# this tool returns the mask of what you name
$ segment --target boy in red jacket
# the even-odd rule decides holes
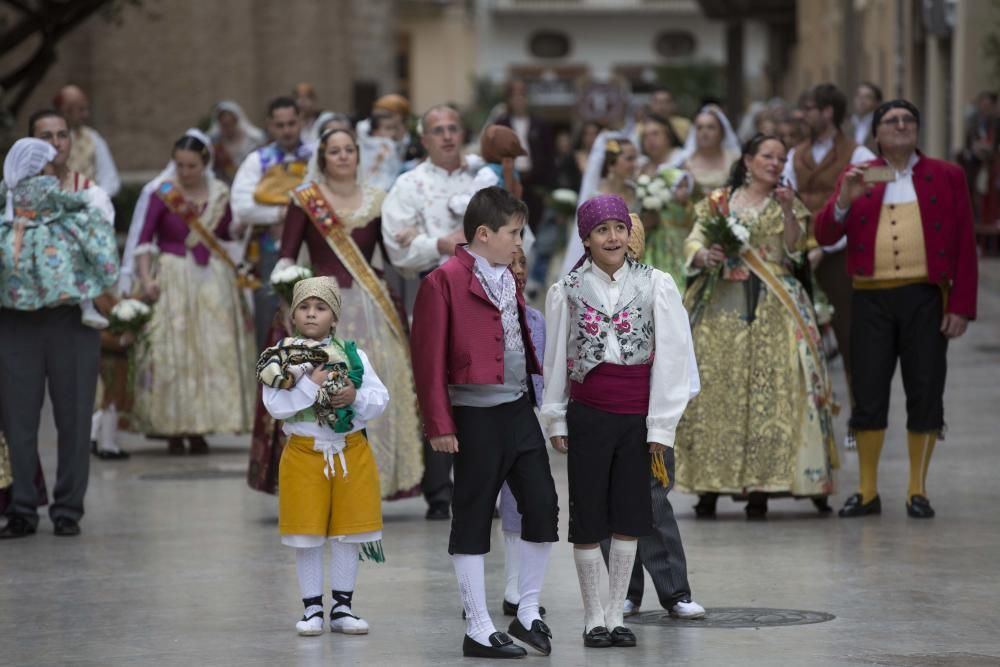
[[[454,453],[454,487],[449,547],[468,623],[462,651],[465,656],[492,658],[521,657],[527,653],[504,633],[496,631],[486,606],[484,556],[490,549],[491,524],[497,495],[506,480],[523,515],[520,550],[519,605],[508,632],[547,656],[551,651],[551,632],[540,617],[538,602],[552,543],[557,541],[557,498],[544,439],[533,409],[535,403],[530,375],[541,372],[527,327],[524,301],[509,267],[521,245],[521,234],[528,213],[524,203],[502,188],[488,187],[474,194],[463,219],[468,246],[457,246],[455,255],[421,282],[414,309],[411,345],[417,393],[426,433],[435,451]]]

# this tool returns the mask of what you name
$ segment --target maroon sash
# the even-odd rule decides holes
[[[587,373],[583,382],[571,382],[570,399],[596,409],[617,414],[646,415],[648,411],[650,390],[651,364],[633,365],[624,365],[601,363]]]

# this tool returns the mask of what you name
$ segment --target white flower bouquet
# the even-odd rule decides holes
[[[313,277],[313,272],[308,268],[295,265],[291,265],[273,272],[270,278],[270,283],[272,287],[289,306],[292,302],[294,287],[296,283],[302,280]]]
[[[144,302],[136,299],[123,299],[112,308],[109,319],[109,328],[111,332],[119,336],[129,334],[138,339],[146,326],[152,318],[152,308]]]
[[[552,191],[550,198],[550,207],[558,214],[569,217],[574,215],[578,204],[578,193],[570,189],[564,188],[559,188]]]
[[[674,198],[672,190],[663,172],[659,172],[652,176],[640,175],[636,181],[636,194],[643,211],[662,212]]]

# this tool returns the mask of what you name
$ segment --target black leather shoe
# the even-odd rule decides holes
[[[613,646],[611,636],[606,627],[602,626],[597,626],[583,633],[584,645],[589,648],[607,648]]]
[[[862,498],[861,494],[857,493],[849,497],[838,513],[840,517],[845,518],[858,517],[870,515],[876,515],[881,513],[881,505],[880,496],[876,495],[874,499],[862,505]]]
[[[0,529],[0,539],[11,539],[25,537],[36,533],[37,527],[28,519],[19,515],[9,515],[7,525],[2,529]]]
[[[907,513],[911,518],[926,519],[933,518],[936,514],[934,510],[931,506],[927,497],[920,495],[913,495],[906,504]]]
[[[449,505],[445,503],[436,503],[429,506],[425,516],[426,520],[446,520],[450,519]]]
[[[707,493],[699,495],[699,502],[694,506],[695,516],[700,519],[712,519],[716,518],[716,508],[718,497],[718,493]]]
[[[54,520],[54,535],[59,536],[76,536],[80,535],[81,531],[79,524],[77,521],[68,517],[59,517]]]
[[[634,634],[630,629],[623,626],[618,626],[611,631],[610,636],[612,642],[612,646],[617,647],[635,647],[637,642]]]
[[[517,615],[519,604],[511,603],[505,599],[504,599],[502,604],[503,614],[509,617],[513,617]],[[544,606],[539,606],[539,614],[543,619],[546,615],[546,610]]]
[[[530,630],[526,629],[520,621],[521,620],[515,618],[511,623],[508,630],[509,634],[515,638],[527,644],[542,654],[548,656],[551,652],[551,644],[550,640],[552,636],[551,631],[543,621],[537,619],[532,622]]]
[[[511,659],[522,658],[527,655],[527,651],[523,648],[514,644],[508,635],[502,632],[495,632],[489,636],[490,646],[484,646],[466,635],[463,642],[463,656],[470,657],[502,659]]]
[[[814,497],[811,500],[820,515],[827,515],[833,511],[829,503],[828,497],[824,496]]]
[[[745,508],[746,516],[748,520],[765,520],[768,507],[768,499],[766,493],[756,492],[751,492],[748,497],[748,502]]]
[[[130,457],[129,453],[123,450],[100,450],[95,447],[93,453],[98,459],[105,460],[126,460]]]

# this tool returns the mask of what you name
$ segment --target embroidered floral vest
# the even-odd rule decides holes
[[[613,313],[606,313],[603,301],[582,278],[582,270],[573,271],[562,281],[569,311],[569,339],[567,349],[567,363],[569,379],[580,383],[592,369],[603,362],[609,334],[614,335],[618,341],[624,366],[650,364],[654,353],[654,339],[652,267],[629,260],[630,269],[624,280],[620,296]]]

